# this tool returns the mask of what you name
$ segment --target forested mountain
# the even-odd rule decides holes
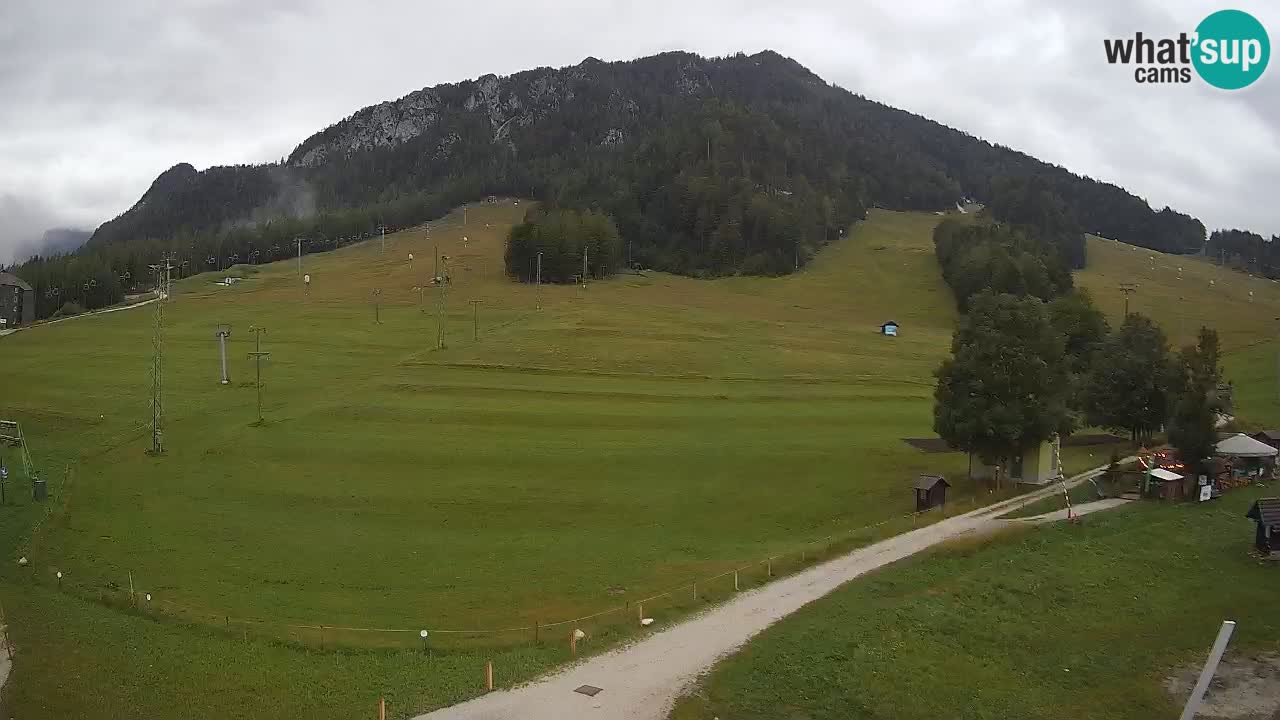
[[[611,217],[638,264],[695,275],[789,272],[873,206],[917,210],[948,209],[963,197],[986,202],[996,218],[1035,229],[1073,267],[1085,263],[1082,230],[1173,253],[1201,251],[1205,227],[1194,219],[1167,209],[1157,213],[1137,196],[830,85],[794,61],[769,51],[714,59],[678,52],[608,64],[591,58],[569,68],[545,68],[422,89],[393,102],[368,107],[303,141],[283,163],[198,170],[182,163],[163,173],[133,208],[98,228],[84,250],[112,276],[137,280],[164,250],[200,271],[253,257],[261,261],[285,256],[300,235],[312,250],[331,248],[383,225],[394,228],[425,221],[457,203],[491,194],[535,197],[548,205],[600,211]],[[56,264],[43,263],[34,283],[59,284]]]

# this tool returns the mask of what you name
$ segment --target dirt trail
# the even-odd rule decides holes
[[[461,704],[419,716],[418,720],[556,720],[585,717],[607,720],[665,720],[676,697],[719,659],[731,653],[768,626],[858,576],[964,534],[989,531],[1008,525],[999,516],[1062,490],[1057,484],[876,543],[805,571],[746,592],[725,603],[639,641],[569,667],[515,689],[495,692]],[[1069,487],[1101,474],[1106,467],[1100,467],[1067,480]],[[584,684],[603,689],[594,698],[573,691]]]

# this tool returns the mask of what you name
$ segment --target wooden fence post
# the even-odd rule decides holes
[[[640,623],[643,623],[644,618],[643,603],[642,601],[637,603],[638,613],[638,619]]]
[[[486,664],[486,689],[491,692],[494,688],[493,675],[493,664],[492,660],[488,660]]]
[[[738,572],[736,569],[734,572],[734,587],[735,591],[739,591],[739,581]]]
[[[385,698],[379,698],[379,708],[378,712],[379,716],[379,720],[386,720],[386,713]]]

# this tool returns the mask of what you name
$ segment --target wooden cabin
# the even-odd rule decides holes
[[[1245,517],[1255,521],[1256,525],[1255,546],[1260,553],[1273,559],[1280,559],[1280,498],[1261,498],[1255,502]]]
[[[926,511],[934,507],[941,507],[945,502],[945,494],[949,484],[943,476],[922,474],[917,477],[914,486],[916,498],[916,512]]]

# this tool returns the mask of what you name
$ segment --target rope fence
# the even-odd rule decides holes
[[[626,636],[650,625],[659,626],[753,588],[806,569],[865,545],[977,507],[977,496],[970,496],[959,509],[954,502],[933,509],[899,515],[801,543],[796,549],[770,555],[652,594],[573,618],[494,628],[461,629],[454,627],[371,627],[311,622],[294,622],[232,615],[194,607],[166,598],[160,590],[135,587],[132,572],[127,576],[127,585],[102,578],[82,578],[48,565],[31,568],[34,581],[91,602],[164,621],[184,623],[243,638],[261,638],[319,650],[354,649],[419,649],[432,652],[458,649],[515,647],[532,644],[560,643],[575,652],[578,641],[588,638],[597,641]]]

